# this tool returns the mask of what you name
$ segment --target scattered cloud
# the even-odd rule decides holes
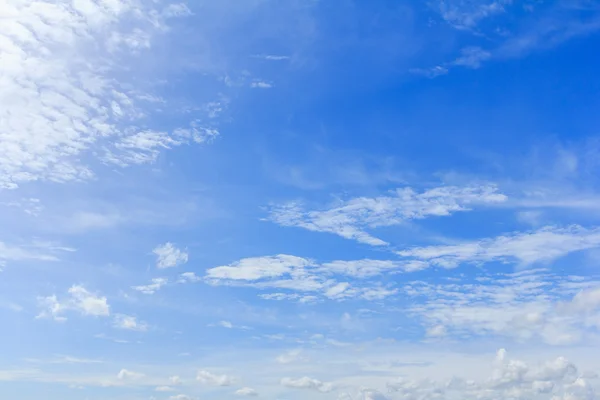
[[[426,262],[431,266],[437,266],[445,268],[453,268],[463,263],[480,264],[491,262],[516,263],[523,265],[530,265],[536,263],[549,262],[573,252],[598,248],[600,244],[600,229],[596,228],[589,229],[574,225],[566,228],[546,227],[530,232],[519,232],[493,238],[453,245],[418,247],[397,252],[400,256],[413,258],[422,262]]]
[[[446,398],[475,398],[485,400],[504,398],[537,399],[548,398],[565,400],[570,399],[592,399],[596,397],[596,393],[590,383],[590,379],[584,377],[576,366],[563,357],[559,357],[549,362],[536,366],[531,366],[522,361],[508,359],[505,349],[499,349],[492,373],[487,379],[477,380],[468,380],[456,377],[447,382],[440,382],[430,379],[417,380],[404,377],[388,381],[387,390],[392,398],[421,399]]]
[[[148,325],[144,322],[138,321],[136,317],[122,314],[116,314],[113,321],[113,326],[118,329],[130,330],[135,331],[145,331],[148,329]]]
[[[162,269],[175,267],[183,264],[187,263],[188,259],[188,253],[177,248],[176,248],[172,243],[168,242],[164,244],[158,246],[152,251],[157,257],[156,264],[157,268]]]
[[[54,295],[38,298],[39,307],[42,309],[36,318],[50,318],[61,322],[68,319],[62,315],[69,311],[76,312],[84,316],[90,316],[105,317],[110,315],[110,306],[108,305],[107,298],[90,292],[81,285],[73,285],[68,291],[68,295],[65,299],[61,301]]]
[[[168,283],[168,279],[166,278],[153,278],[150,284],[146,285],[138,286],[133,286],[132,289],[140,292],[146,294],[153,294],[159,290]]]
[[[230,386],[234,383],[232,377],[226,375],[222,375],[214,374],[208,371],[204,370],[199,370],[195,379],[199,382],[203,384],[215,386]]]
[[[273,86],[271,83],[263,81],[255,81],[251,83],[251,87],[254,88],[265,89],[272,88]]]
[[[120,380],[137,380],[143,378],[145,375],[141,373],[136,372],[125,369],[121,369],[119,373],[117,374],[117,378]]]
[[[561,345],[577,343],[585,339],[589,328],[596,331],[600,326],[600,281],[587,278],[572,276],[559,277],[544,270],[533,270],[513,274],[479,275],[465,282],[461,280],[443,284],[437,284],[422,282],[412,282],[403,287],[402,292],[417,302],[408,308],[408,313],[424,322],[427,337],[436,337],[495,336],[512,338],[520,341],[533,340],[540,340],[550,345]]]
[[[87,180],[95,176],[85,159],[99,152],[92,150],[104,146],[108,148],[127,142],[139,135],[132,126],[145,114],[137,106],[128,88],[135,86],[134,79],[126,82],[118,70],[131,64],[131,57],[140,57],[144,50],[152,46],[153,37],[168,33],[166,27],[169,18],[184,16],[184,13],[163,13],[151,4],[132,1],[110,2],[93,0],[82,2],[39,1],[35,3],[23,2],[11,2],[5,5],[4,27],[0,35],[0,47],[4,56],[1,68],[5,83],[0,104],[0,118],[3,122],[0,132],[0,188],[14,189],[22,183],[43,180],[62,182]],[[130,163],[129,154],[125,153],[120,163]],[[148,150],[142,147],[141,154]]]
[[[286,378],[281,379],[281,385],[289,388],[302,389],[308,389],[315,390],[321,392],[329,392],[333,389],[333,385],[330,383],[323,382],[319,380],[307,377],[304,377],[296,379],[286,377]]]
[[[198,276],[193,272],[186,272],[181,274],[180,274],[179,278],[177,282],[178,283],[194,283],[198,282],[202,280],[202,278]]]
[[[258,392],[255,390],[251,388],[247,387],[245,387],[238,389],[235,393],[236,395],[241,396],[258,396]]]
[[[384,246],[388,243],[366,232],[366,229],[397,225],[409,220],[438,216],[448,216],[456,212],[469,211],[471,206],[502,203],[507,200],[506,196],[498,192],[496,186],[486,186],[458,187],[453,186],[439,187],[419,193],[410,188],[397,189],[386,196],[371,198],[361,197],[342,202],[328,209],[320,211],[304,211],[300,204],[294,202],[272,207],[270,211],[269,220],[280,225],[304,228],[311,231],[332,233],[347,239],[374,246]]]
[[[507,7],[513,3],[513,0],[478,0],[472,1],[450,0],[436,1],[430,3],[431,7],[440,14],[440,15],[447,23],[460,30],[470,30],[476,28],[478,23],[485,19],[505,12]]]

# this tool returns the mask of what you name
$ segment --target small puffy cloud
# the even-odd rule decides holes
[[[169,377],[169,381],[170,381],[172,385],[181,385],[183,383],[180,377],[175,375],[176,376],[171,376]]]
[[[117,374],[117,378],[120,380],[137,380],[143,378],[145,375],[141,373],[136,372],[125,369],[121,369],[119,373]]]
[[[168,283],[168,279],[166,278],[153,278],[150,284],[146,285],[137,286],[133,286],[132,289],[140,292],[146,294],[153,294]]]
[[[179,395],[171,396],[170,395],[169,400],[196,400],[192,397],[184,394],[177,394]]]
[[[148,325],[144,322],[138,321],[136,317],[122,314],[118,314],[114,316],[113,325],[114,327],[120,329],[138,331],[145,331],[148,329]]]
[[[244,388],[239,389],[236,391],[235,392],[236,395],[241,396],[258,396],[258,392],[255,390],[251,388],[247,387],[242,387]]]
[[[198,276],[193,272],[187,272],[180,274],[177,283],[194,283],[199,282],[203,279],[202,278]]]
[[[294,349],[289,351],[288,351],[280,355],[276,358],[276,361],[281,364],[288,364],[298,360],[302,359],[302,350],[300,349]]]
[[[68,311],[73,311],[85,316],[105,317],[110,315],[110,307],[106,297],[89,292],[86,288],[80,285],[73,285],[68,291],[68,296],[62,301],[55,295],[44,297],[39,297],[38,301],[41,311],[37,318],[51,318],[57,321],[64,321],[67,319],[62,314]]]
[[[214,374],[208,371],[204,370],[199,370],[195,379],[199,382],[203,384],[215,386],[229,386],[233,384],[233,380],[230,376]]]
[[[281,385],[289,388],[304,389],[308,389],[315,390],[321,392],[329,392],[333,389],[333,385],[330,383],[326,383],[313,378],[305,377],[294,379],[286,377],[280,380]]]
[[[225,328],[229,328],[229,329],[233,328],[233,324],[231,322],[227,321],[221,321],[217,324],[220,326]]]
[[[155,391],[160,392],[170,392],[175,391],[175,389],[169,386],[159,386],[155,388]]]
[[[169,242],[166,243],[158,246],[154,248],[153,252],[157,257],[156,264],[157,268],[161,269],[170,268],[187,263],[189,254],[179,249]]]

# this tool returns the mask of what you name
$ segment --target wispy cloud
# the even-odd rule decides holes
[[[425,300],[407,308],[408,312],[425,323],[428,336],[445,336],[454,337],[458,335],[494,335],[514,338],[520,340],[541,340],[552,345],[561,345],[575,343],[585,340],[587,332],[584,327],[595,326],[600,315],[598,311],[600,304],[600,281],[578,277],[559,277],[545,270],[535,270],[514,274],[503,274],[497,275],[479,274],[475,281],[465,282],[462,278],[455,282],[432,284],[424,282],[415,282],[405,285],[403,292],[411,298]]]
[[[417,247],[397,252],[400,256],[413,258],[427,263],[431,266],[437,266],[445,268],[452,268],[464,263],[478,264],[491,262],[518,263],[525,265],[542,262],[549,262],[573,252],[592,249],[600,247],[600,230],[596,228],[589,229],[574,225],[566,228],[552,227],[546,227],[530,232],[519,232],[487,239],[455,245]]]
[[[147,285],[133,286],[132,289],[140,292],[146,294],[153,294],[159,290],[169,282],[167,278],[152,278],[151,283]]]
[[[300,227],[311,231],[332,233],[342,237],[373,246],[386,246],[387,242],[370,234],[366,230],[380,227],[398,225],[409,220],[431,217],[449,216],[454,213],[468,211],[474,206],[492,205],[506,201],[507,197],[499,192],[495,186],[453,187],[448,186],[431,189],[418,193],[410,188],[398,189],[385,196],[371,198],[361,197],[342,202],[328,209],[315,211],[305,211],[300,204],[294,202],[271,207],[269,220],[283,226]]]

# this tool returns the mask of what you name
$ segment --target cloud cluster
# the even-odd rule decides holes
[[[76,312],[84,316],[92,316],[105,317],[110,315],[110,307],[106,297],[95,294],[89,291],[84,287],[80,285],[73,285],[68,291],[68,296],[60,301],[56,295],[38,298],[38,303],[41,310],[36,318],[51,318],[57,321],[65,321],[67,318],[62,315],[68,312]]]
[[[398,225],[408,220],[451,215],[453,213],[469,210],[471,206],[502,203],[507,200],[506,196],[498,192],[495,186],[482,186],[462,187],[448,186],[435,188],[419,193],[410,188],[404,188],[393,191],[390,195],[371,198],[367,197],[360,197],[345,201],[325,210],[305,211],[300,204],[294,202],[272,207],[268,220],[283,226],[298,227],[312,231],[332,233],[347,239],[374,246],[385,246],[387,242],[370,234],[366,230],[380,227]]]
[[[281,379],[281,385],[289,388],[300,389],[308,389],[317,391],[322,392],[330,392],[333,388],[332,383],[323,382],[319,380],[307,377],[303,377],[296,379],[286,377]]]
[[[153,98],[136,89],[134,74],[121,72],[135,66],[145,50],[151,48],[154,37],[168,33],[167,23],[172,18],[188,15],[190,11],[182,4],[170,4],[163,8],[158,4],[132,0],[50,1],[46,0],[36,1],[9,0],[3,4],[2,28],[0,32],[2,91],[0,98],[0,188],[15,188],[22,183],[39,180],[62,182],[88,179],[94,175],[85,157],[96,157],[122,166],[154,161],[159,150],[192,141],[202,142],[215,133],[201,128],[188,128],[179,135],[137,128],[145,116],[147,100]]]
[[[534,270],[520,273],[496,275],[479,275],[473,280],[458,280],[453,282],[436,284],[419,281],[408,284],[403,287],[402,292],[413,300],[414,304],[407,308],[408,313],[422,321],[426,330],[426,335],[431,338],[449,337],[453,338],[473,336],[507,337],[522,341],[534,339],[552,345],[561,345],[577,343],[600,331],[600,281],[573,276],[562,277],[543,270]]]
[[[320,297],[337,300],[353,298],[362,298],[368,300],[379,300],[396,293],[395,289],[388,288],[377,282],[369,281],[352,283],[335,279],[337,275],[343,275],[359,278],[371,277],[384,271],[394,269],[401,270],[406,263],[398,263],[374,260],[365,260],[345,262],[339,261],[320,265],[313,260],[295,256],[281,254],[274,256],[256,257],[243,259],[229,265],[207,269],[205,278],[206,282],[213,285],[247,286],[259,289],[281,289],[298,293],[279,293],[261,294],[262,298],[272,300],[296,300],[300,302],[310,302],[317,301]]]

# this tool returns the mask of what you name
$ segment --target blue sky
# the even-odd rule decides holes
[[[404,400],[457,399],[582,400],[599,399],[600,292],[599,97],[600,5],[595,1],[494,0],[370,1],[346,0],[141,1],[129,0],[9,0],[0,15],[0,398],[82,400],[181,400],[255,398],[273,399]]]

